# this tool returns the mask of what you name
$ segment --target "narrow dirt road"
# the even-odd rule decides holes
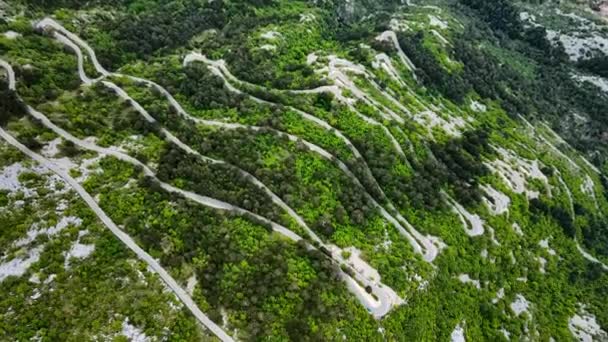
[[[390,30],[387,30],[380,34],[376,39],[381,41],[388,40],[392,43],[397,50],[398,51],[398,55],[404,65],[408,67],[411,71],[415,71],[416,67],[402,49],[399,43],[397,36],[395,32]],[[415,78],[415,73],[414,76]]]

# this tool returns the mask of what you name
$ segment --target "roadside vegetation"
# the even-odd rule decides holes
[[[608,211],[605,132],[608,97],[600,88],[571,76],[583,72],[601,76],[605,58],[598,56],[576,62],[570,60],[564,46],[548,39],[546,28],[528,24],[519,14],[532,6],[508,1],[436,1],[437,6],[401,5],[401,1],[353,1],[350,8],[342,2],[271,1],[127,0],[81,2],[16,0],[12,20],[0,20],[0,38],[0,58],[16,70],[16,90],[0,72],[0,126],[24,145],[66,169],[96,201],[108,216],[183,287],[201,311],[232,337],[241,340],[447,340],[462,327],[467,340],[570,340],[572,316],[589,312],[605,332],[608,328],[605,294],[608,289]],[[214,339],[152,272],[115,238],[68,186],[4,143],[0,143],[0,228],[0,254],[0,335],[0,339],[123,339],[133,326],[152,339],[189,340]],[[76,52],[55,39],[52,29],[33,29],[30,22],[51,16],[91,45],[102,66],[114,74],[101,72],[86,49],[82,68],[92,83],[83,85]],[[378,318],[344,278],[357,272],[374,279],[399,302]],[[4,272],[10,260],[27,260],[38,257],[23,273]],[[75,244],[93,250],[83,258],[69,254]],[[27,105],[47,116],[52,125],[31,117]],[[60,129],[89,145],[62,139]],[[372,302],[380,297],[357,280]],[[585,117],[579,127],[567,124],[572,116]],[[13,188],[15,167],[23,167],[16,179],[21,190]],[[277,226],[304,239],[296,243]],[[123,155],[94,152],[90,145]],[[63,220],[66,225],[56,233],[48,233]],[[103,82],[113,82],[129,99]],[[338,257],[326,248],[336,245]]]

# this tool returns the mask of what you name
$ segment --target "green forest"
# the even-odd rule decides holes
[[[608,341],[608,134],[608,18],[593,1],[370,0],[111,0],[0,0],[0,341],[539,341]]]

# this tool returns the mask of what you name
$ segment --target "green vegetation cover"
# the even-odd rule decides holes
[[[426,0],[164,0],[0,0],[0,341],[538,341],[608,341],[608,67],[608,1]]]

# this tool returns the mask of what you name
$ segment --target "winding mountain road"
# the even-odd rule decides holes
[[[184,57],[183,64],[185,66],[193,62],[202,62],[209,66],[212,72],[217,76],[223,79],[226,86],[232,92],[245,95],[252,99],[253,101],[270,105],[276,105],[273,103],[243,92],[232,85],[227,78],[230,78],[233,82],[244,83],[244,81],[239,80],[227,69],[222,61],[214,61],[199,53],[195,52],[190,52]],[[285,106],[289,109],[297,113],[303,118],[321,127],[342,140],[357,158],[362,158],[361,154],[350,140],[340,131],[325,121],[292,106]],[[171,101],[175,104],[180,105],[175,101]],[[248,85],[253,87],[255,85],[249,84]],[[182,107],[182,112],[185,112]]]
[[[53,34],[56,39],[71,49],[76,53],[77,57],[77,61],[78,73],[80,78],[83,83],[87,85],[90,85],[95,82],[87,76],[84,67],[84,58],[80,48],[69,39],[65,36],[58,32],[54,32]]]
[[[235,82],[239,84],[244,84],[250,87],[256,87],[254,85],[238,79],[228,69],[222,60],[214,61],[199,53],[195,52],[191,52],[184,57],[184,65],[197,61],[207,64],[215,75],[223,79],[224,83],[229,90],[236,93],[245,95],[257,102],[275,106],[277,104],[261,99],[243,91],[233,86],[230,82]],[[355,108],[351,101],[343,96],[338,86],[332,85],[330,86],[322,86],[317,88],[302,90],[289,90],[288,92],[296,94],[306,94],[329,93],[333,94],[339,101],[343,103],[360,118],[368,123],[382,128],[393,144],[397,152],[403,157],[406,157],[399,143],[386,126],[372,118],[364,115]],[[361,154],[354,145],[342,132],[325,121],[303,111],[291,106],[286,107],[297,113],[305,119],[314,123],[331,132],[345,142],[355,156],[361,157]],[[385,116],[384,119],[391,120],[391,116]]]
[[[92,150],[102,154],[111,155],[117,158],[141,167],[145,174],[155,179],[165,191],[177,193],[200,204],[220,210],[228,210],[243,215],[249,215],[271,226],[273,230],[296,242],[303,239],[288,229],[261,216],[221,201],[182,190],[165,183],[160,182],[149,168],[133,158],[115,150],[103,148],[76,138],[64,130],[56,126],[42,114],[28,106],[28,112],[65,139],[70,140],[80,147]],[[394,291],[379,282],[370,281],[357,271],[348,266],[341,256],[334,253],[331,258],[336,262],[353,270],[356,281],[340,269],[341,278],[347,283],[347,287],[375,318],[381,318],[389,312],[396,303]],[[153,122],[154,118],[147,113],[144,108],[131,98],[119,87],[109,81],[101,81],[108,87],[112,88],[122,98],[134,106],[148,121]],[[89,79],[84,72],[84,59],[77,53],[79,64],[79,73],[84,83],[90,84],[112,74],[101,67],[98,62],[93,63],[100,66],[99,71],[103,76],[89,83]],[[169,132],[163,129],[164,133],[168,139],[184,149],[196,154],[191,148],[182,143]],[[364,288],[370,286],[377,299],[370,299]],[[94,53],[87,44],[81,41],[91,53],[91,57],[96,60]],[[324,246],[321,240],[313,233],[312,238]],[[78,46],[66,44],[75,51],[79,50]],[[56,24],[51,25],[56,28],[59,24],[51,20]],[[316,249],[311,245],[307,244],[309,248]],[[60,37],[54,32],[55,38]],[[300,218],[301,224],[305,222]],[[309,228],[305,226],[311,232]]]
[[[82,46],[87,52],[90,57],[91,55],[91,60],[97,72],[104,76],[109,76],[109,72],[99,63],[95,53],[93,49],[83,40],[78,36],[66,29],[59,23],[53,19],[48,17],[41,20],[35,24],[36,29],[45,30],[49,28],[49,27],[58,32],[64,35],[79,46]]]

